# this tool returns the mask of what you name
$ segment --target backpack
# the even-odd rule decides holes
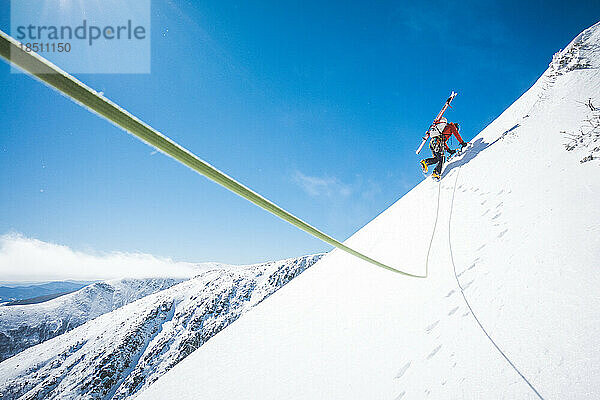
[[[434,138],[442,135],[442,133],[446,127],[447,125],[447,120],[443,117],[441,120],[433,125],[429,131],[429,137]]]

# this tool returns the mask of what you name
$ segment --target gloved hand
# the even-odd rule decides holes
[[[455,154],[456,150],[450,149],[446,150],[448,151],[448,153],[452,155]]]
[[[461,144],[460,142],[461,149],[467,146],[467,143],[466,142],[462,142]]]

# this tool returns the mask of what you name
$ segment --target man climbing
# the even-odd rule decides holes
[[[448,123],[446,118],[441,118],[440,121],[432,126],[428,133],[430,140],[429,146],[434,156],[420,161],[423,173],[427,173],[429,165],[437,164],[431,177],[437,180],[440,180],[444,159],[445,151],[453,155],[456,151],[449,148],[447,144],[448,139],[453,135],[454,135],[460,144],[462,150],[467,145],[461,137],[459,133],[460,128],[458,123]]]

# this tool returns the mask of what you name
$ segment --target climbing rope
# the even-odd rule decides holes
[[[18,67],[34,76],[44,83],[56,89],[77,103],[87,108],[117,126],[134,135],[138,138],[238,195],[328,244],[381,268],[407,276],[421,278],[425,276],[412,274],[389,266],[367,256],[347,246],[288,212],[217,169],[191,152],[160,133],[99,93],[95,91],[44,58],[33,52],[28,52],[21,47],[18,41],[0,30],[0,56],[13,65]]]
[[[456,173],[456,177],[452,195],[448,227],[448,240],[451,259],[455,278],[463,298],[471,314],[485,335],[501,355],[531,389],[540,400],[544,400],[540,394],[531,383],[520,371],[504,352],[496,343],[484,327],[473,310],[465,294],[464,289],[458,277],[452,251],[451,238],[451,228],[452,214],[457,182],[462,166],[459,166]]]

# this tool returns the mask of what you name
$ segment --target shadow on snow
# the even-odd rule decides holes
[[[472,143],[470,148],[463,153],[463,157],[459,159],[454,160],[450,160],[446,165],[446,169],[443,171],[442,178],[449,174],[454,168],[460,167],[466,164],[476,157],[479,153],[493,145],[502,139],[507,135],[516,129],[521,125],[517,124],[511,128],[504,132],[496,139],[490,143],[485,142],[482,138],[477,139],[476,141]]]

